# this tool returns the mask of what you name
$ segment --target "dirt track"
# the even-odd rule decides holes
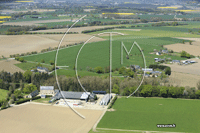
[[[10,36],[4,35],[0,35],[0,56],[2,55],[8,57],[11,55],[16,54],[26,53],[29,52],[36,51],[40,52],[43,49],[47,49],[45,48],[53,47],[51,48],[57,47],[60,41],[63,36],[64,35],[60,34],[58,35],[8,35]],[[73,44],[75,43],[84,42],[88,40],[91,36],[92,35],[78,34],[67,34],[64,39],[62,44],[61,45]],[[103,41],[104,39],[96,37],[95,38],[90,41],[90,42]]]
[[[3,60],[1,61],[0,62],[0,71],[4,70],[5,71],[12,73],[19,72],[25,72],[23,70],[14,65],[14,64],[21,63],[15,60]]]
[[[46,105],[26,104],[28,105],[17,106],[19,107],[14,107],[1,111],[0,116],[1,120],[0,122],[1,128],[1,132],[4,133],[14,133],[12,132],[21,133],[86,133],[90,130],[102,113],[104,111],[96,110],[76,109],[79,112],[87,118],[83,119],[73,112],[70,108],[64,107],[55,107],[50,105]]]

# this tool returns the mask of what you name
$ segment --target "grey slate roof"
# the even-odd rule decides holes
[[[39,94],[38,90],[36,90],[31,93],[29,94],[33,97]]]
[[[161,74],[163,72],[157,71],[153,71],[152,74]]]
[[[61,91],[61,93],[59,92],[53,97],[51,97],[56,99],[66,98],[66,99],[80,99],[83,93],[83,92],[68,92],[68,91]],[[63,93],[61,94],[61,93]],[[63,94],[63,96],[62,95]],[[64,96],[64,97],[63,96]]]
[[[40,86],[40,90],[54,90],[54,86]]]

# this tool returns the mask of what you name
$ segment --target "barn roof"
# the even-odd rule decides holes
[[[31,93],[30,94],[32,97],[38,95],[38,90],[36,90]]]
[[[40,86],[40,90],[54,90],[54,86]]]
[[[84,92],[73,92],[65,91],[61,91],[61,93],[59,92],[53,97],[51,98],[59,99],[63,98],[70,99],[87,99],[89,95],[87,95],[91,93],[87,93],[87,94]]]

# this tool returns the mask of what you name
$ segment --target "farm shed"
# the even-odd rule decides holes
[[[112,95],[110,94],[106,94],[101,100],[99,104],[102,105],[108,105],[108,104],[110,101],[112,97]]]
[[[36,90],[34,91],[28,95],[28,98],[32,98],[38,95],[39,94],[38,90]]]
[[[172,63],[180,63],[180,60],[172,60]]]
[[[83,100],[87,100],[90,94],[89,92],[85,93],[87,92],[74,92],[64,91],[60,91],[62,92],[58,92],[54,97],[51,98],[54,99],[52,98],[56,99],[57,100],[66,98],[67,99],[76,99]]]
[[[40,86],[40,95],[50,95],[54,96],[55,95],[54,86]]]
[[[157,58],[153,59],[156,61],[154,62],[164,62],[165,60],[166,59]]]
[[[156,52],[156,55],[161,55],[161,52]]]
[[[44,73],[48,73],[49,71],[47,68],[43,67],[37,67],[37,71],[41,73],[43,72]]]
[[[94,94],[106,94],[106,91],[93,91]]]

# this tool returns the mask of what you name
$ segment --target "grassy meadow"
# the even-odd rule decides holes
[[[130,65],[132,64],[139,65],[144,68],[143,58],[141,53],[139,49],[135,45],[130,53],[129,59],[126,59],[126,53],[124,49],[123,50],[123,63],[121,66],[121,42],[122,40],[128,51],[129,51],[134,41],[136,41],[140,46],[143,51],[144,54],[146,59],[147,66],[153,63],[154,63],[154,58],[158,58],[156,57],[162,58],[166,57],[167,58],[178,59],[182,59],[181,57],[175,56],[164,55],[158,56],[153,54],[149,54],[155,49],[159,50],[164,48],[160,46],[163,45],[178,43],[182,42],[182,40],[173,38],[166,37],[148,38],[140,38],[134,39],[128,38],[127,39],[125,35],[123,39],[123,36],[121,39],[116,37],[113,37],[112,58],[112,66],[114,69],[117,68],[124,66]],[[91,67],[94,68],[98,66],[100,66],[104,67],[109,66],[109,41],[107,40],[108,41],[95,42],[86,44],[82,49],[79,55],[78,60],[77,69],[80,70],[86,70],[87,67]],[[69,66],[69,68],[67,68],[73,70],[75,63],[75,62],[78,52],[80,49],[82,45],[78,45],[73,47],[62,49],[59,51],[58,58],[57,66]],[[35,60],[39,61],[43,59],[44,59],[46,64],[49,64],[49,61],[55,59],[56,51],[46,53],[24,57],[25,60],[31,61],[35,61]]]
[[[8,91],[3,89],[0,89],[0,100],[2,100],[6,98],[7,94]]]
[[[199,107],[200,101],[198,100],[171,99],[157,98],[129,98],[127,99],[125,97],[119,98],[118,98],[113,107],[116,111],[111,111],[110,113],[108,110],[97,126],[97,128],[121,129],[132,130],[156,131],[182,132],[189,132],[198,133],[200,130],[199,123],[200,125],[200,112],[199,114],[200,109]],[[156,124],[176,124],[176,128],[157,128]]]

